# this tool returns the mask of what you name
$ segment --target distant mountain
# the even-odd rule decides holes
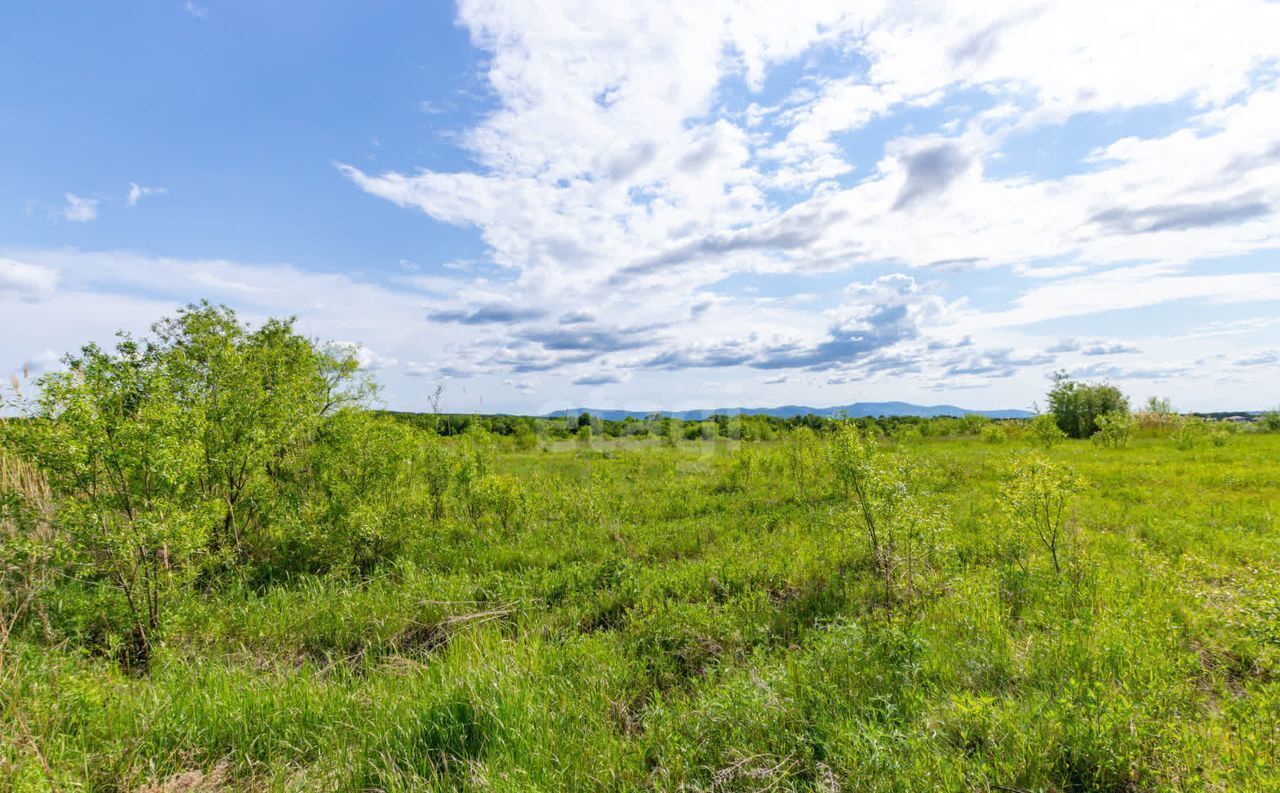
[[[842,406],[818,407],[791,405],[776,407],[745,407],[689,410],[681,411],[637,411],[576,408],[556,411],[546,415],[550,418],[576,416],[584,412],[606,420],[622,420],[628,417],[641,419],[654,414],[685,420],[699,420],[716,414],[733,415],[765,415],[786,418],[811,414],[823,417],[831,417],[842,413],[852,418],[892,416],[938,417],[977,414],[996,419],[1012,418],[1016,419],[1029,418],[1035,415],[1029,411],[1013,409],[993,410],[971,410],[951,405],[939,405],[925,406],[902,402],[861,402]]]

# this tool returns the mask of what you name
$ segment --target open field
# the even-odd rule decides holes
[[[1140,438],[1119,449],[1073,440],[1039,453],[1072,469],[1086,485],[1068,498],[1060,565],[1002,509],[1001,488],[1015,459],[1034,450],[1024,437],[882,440],[880,458],[914,460],[910,481],[925,527],[898,546],[915,568],[895,581],[889,602],[853,500],[841,487],[830,437],[801,431],[770,441],[561,443],[518,452],[505,440],[473,434],[439,442],[452,464],[471,458],[511,495],[470,501],[451,484],[439,522],[422,513],[394,558],[368,572],[227,577],[173,591],[147,670],[129,669],[93,639],[92,595],[74,582],[52,583],[40,616],[21,619],[3,657],[0,711],[0,790],[633,790],[1276,790],[1280,781],[1280,435],[1248,432],[1179,449],[1166,437]]]

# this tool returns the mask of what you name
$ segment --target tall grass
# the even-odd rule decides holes
[[[1249,434],[1185,449],[1141,432],[1122,449],[1069,440],[1039,452],[1088,483],[1062,504],[1072,546],[1058,560],[1002,512],[1011,460],[1039,446],[1033,438],[910,438],[914,500],[937,519],[927,586],[895,589],[894,620],[884,619],[884,559],[852,529],[854,517],[824,439],[808,433],[752,445],[720,441],[566,442],[549,449],[497,448],[466,491],[453,483],[438,517],[425,479],[423,506],[395,559],[364,576],[342,569],[262,581],[230,580],[180,593],[147,673],[139,676],[76,640],[84,593],[59,583],[45,600],[51,635],[34,619],[19,620],[0,687],[0,790],[1099,790],[1275,790],[1280,777],[1280,436]],[[444,447],[449,454],[474,454],[465,437]]]

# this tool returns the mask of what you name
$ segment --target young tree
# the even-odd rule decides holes
[[[1001,490],[1003,509],[1011,522],[1036,537],[1050,554],[1055,572],[1061,572],[1060,553],[1066,537],[1065,507],[1070,496],[1084,487],[1084,482],[1067,469],[1037,454],[1032,454],[1016,462]]]
[[[886,613],[891,616],[900,593],[914,593],[927,568],[935,547],[939,519],[923,507],[910,488],[911,472],[904,460],[888,458],[879,450],[873,438],[866,435],[850,420],[838,425],[829,448],[831,468],[854,507],[855,518],[865,536],[882,589]]]

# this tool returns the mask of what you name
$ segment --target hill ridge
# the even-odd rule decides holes
[[[718,414],[727,415],[765,415],[786,418],[811,414],[824,417],[834,416],[842,412],[852,418],[900,416],[933,417],[977,414],[992,418],[1028,418],[1034,415],[1031,411],[1015,409],[973,410],[948,404],[922,405],[898,401],[861,402],[829,407],[815,407],[803,405],[785,405],[773,407],[742,407],[705,409],[638,411],[619,409],[607,409],[580,407],[562,409],[544,415],[548,418],[572,417],[585,413],[606,420],[620,420],[630,417],[640,419],[653,415],[689,420],[695,420]]]

